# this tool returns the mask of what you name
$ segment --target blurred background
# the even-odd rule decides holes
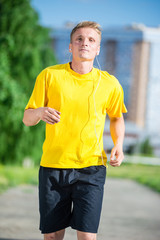
[[[42,145],[45,135],[45,124],[41,122],[38,126],[31,127],[27,127],[23,125],[22,121],[24,109],[32,92],[37,75],[46,67],[56,64],[67,62],[71,60],[68,47],[70,31],[78,22],[85,20],[97,21],[103,28],[101,48],[100,54],[98,58],[100,63],[101,69],[107,71],[118,79],[124,90],[124,100],[128,110],[128,113],[124,115],[126,122],[126,134],[124,144],[124,149],[127,162],[154,165],[160,165],[160,126],[159,122],[160,112],[160,12],[160,0],[85,0],[48,0],[44,1],[40,0],[0,0],[0,159],[1,167],[7,165],[17,165],[27,167],[38,166],[42,152]],[[104,148],[109,154],[113,144],[110,136],[108,119],[106,118],[104,137]],[[1,177],[0,181],[4,187],[8,180]],[[95,67],[98,67],[96,60]]]

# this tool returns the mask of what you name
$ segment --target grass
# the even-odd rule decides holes
[[[2,193],[2,192],[10,187],[13,187],[22,184],[28,184],[37,185],[38,183],[38,167],[32,168],[24,168],[20,166],[4,165],[0,165],[0,193]]]
[[[107,170],[107,177],[122,178],[126,178],[134,180],[149,187],[158,192],[160,192],[160,166],[153,166],[149,165],[135,164],[123,163],[120,167],[116,167],[116,168],[109,166]],[[22,184],[32,184],[37,185],[38,183],[38,171],[39,167],[29,168],[24,168],[20,166],[2,165],[0,165],[0,193],[1,193],[5,190],[10,187],[13,187]]]
[[[145,165],[139,164],[135,164],[123,163],[120,167],[114,168],[109,165],[108,169],[107,170],[107,175],[108,177],[121,178],[126,178],[134,180],[149,187],[158,192],[160,192],[160,166]]]

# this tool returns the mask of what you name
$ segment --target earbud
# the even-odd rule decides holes
[[[69,49],[70,53],[72,50],[73,49]]]
[[[96,55],[99,55],[99,51],[98,51]]]

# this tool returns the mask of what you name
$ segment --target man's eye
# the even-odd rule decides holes
[[[80,41],[83,39],[81,37],[77,39]]]
[[[92,39],[89,39],[90,42],[94,42],[94,39],[90,38]]]

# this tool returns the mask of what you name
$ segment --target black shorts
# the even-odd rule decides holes
[[[98,229],[101,211],[103,195],[103,187],[105,182],[106,172],[106,166],[92,166],[87,168],[77,169],[61,169],[40,167],[39,174],[39,199],[40,221],[40,229],[42,233],[50,233],[58,231],[70,226],[74,229],[85,232],[97,233]]]

